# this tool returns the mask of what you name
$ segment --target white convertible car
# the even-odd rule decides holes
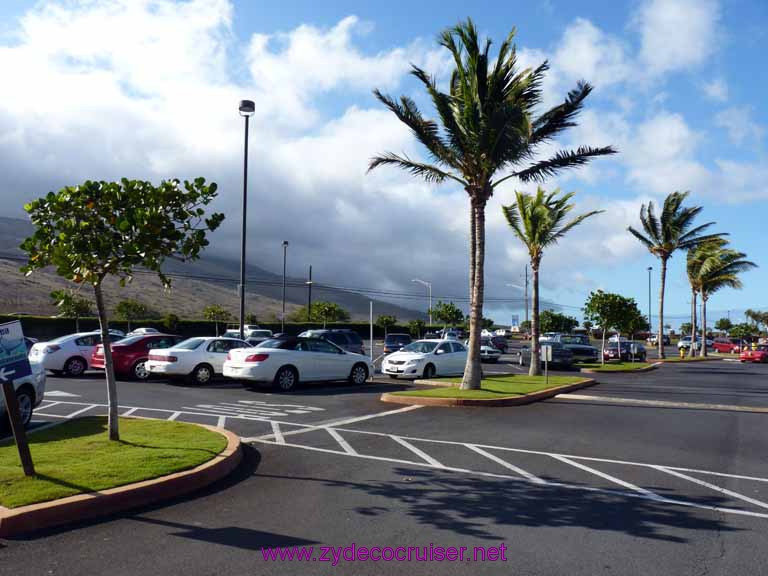
[[[393,378],[403,377],[428,379],[437,376],[444,376],[462,374],[467,360],[467,348],[460,342],[452,340],[418,340],[405,347],[400,351],[385,357],[382,363],[382,372]]]
[[[206,384],[217,374],[221,374],[223,366],[228,354],[232,349],[239,348],[251,349],[249,344],[239,339],[219,337],[198,337],[188,339],[170,348],[149,350],[148,360],[145,365],[151,375],[159,375],[175,377],[189,377],[194,383],[202,385]]]
[[[225,361],[223,371],[224,376],[243,381],[272,383],[275,388],[281,391],[290,391],[301,381],[325,381],[346,380],[355,384],[363,384],[375,371],[374,366],[368,357],[346,351],[328,341],[318,338],[289,337],[270,339],[253,348],[232,350]]]

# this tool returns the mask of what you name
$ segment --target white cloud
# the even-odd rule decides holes
[[[709,82],[704,83],[702,87],[706,96],[713,101],[724,102],[728,100],[729,94],[729,88],[727,82],[722,78],[716,78]]]
[[[715,117],[715,124],[720,127],[726,130],[732,143],[739,145],[746,143],[744,142],[758,143],[762,140],[765,133],[765,129],[752,119],[752,110],[748,107],[730,107],[718,113]]]
[[[627,60],[624,46],[617,38],[605,33],[588,20],[582,18],[578,18],[567,27],[553,57],[558,69],[569,82],[585,79],[599,87],[602,87],[624,81],[629,76],[631,69]]]
[[[641,6],[636,16],[636,23],[641,36],[640,60],[651,75],[658,75],[677,70],[683,70],[704,63],[715,50],[718,40],[717,26],[720,16],[720,9],[716,0],[646,0]]]

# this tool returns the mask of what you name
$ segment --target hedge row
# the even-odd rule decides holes
[[[0,315],[0,323],[21,320],[24,334],[42,341],[46,341],[75,332],[75,320],[67,318],[56,318],[41,316],[18,316]],[[175,327],[165,325],[162,319],[132,320],[130,328],[149,327],[187,337],[198,336],[216,336],[216,323],[204,320],[179,320]],[[346,322],[342,323],[329,323],[326,327],[352,329],[364,339],[368,339],[370,332],[370,324],[361,322]],[[323,328],[322,323],[286,323],[284,332],[295,335],[307,329]],[[80,318],[79,322],[80,332],[99,330],[98,318]],[[115,320],[110,322],[110,328],[128,331],[128,322]],[[260,323],[260,327],[277,332],[281,331],[281,323]],[[409,333],[408,326],[397,325],[387,329],[391,333]],[[384,335],[384,329],[374,325],[374,337],[381,339]],[[224,331],[227,326],[223,323],[218,323],[219,334]],[[430,326],[434,330],[439,330],[443,326]]]

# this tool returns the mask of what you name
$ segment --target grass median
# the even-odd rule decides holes
[[[699,362],[706,361],[719,360],[730,357],[735,358],[739,358],[736,355],[724,356],[714,354],[710,354],[706,357],[698,356],[690,357],[686,356],[682,358],[678,356],[672,356],[659,360],[666,363],[676,363]]]
[[[653,364],[645,362],[606,362],[605,364],[597,363],[581,363],[574,365],[580,368],[585,368],[597,372],[617,372],[634,371],[646,369]]]
[[[584,377],[576,376],[550,376],[547,383],[544,376],[508,375],[500,375],[498,376],[487,376],[481,380],[481,388],[477,390],[461,390],[458,386],[461,382],[462,378],[441,378],[436,380],[450,383],[451,387],[438,387],[427,389],[393,392],[389,394],[397,396],[408,396],[442,398],[487,399],[497,399],[507,397],[520,396],[560,386],[572,384],[583,381]]]
[[[37,476],[30,478],[23,475],[15,445],[7,440],[0,443],[0,506],[11,508],[48,501],[78,494],[103,490],[154,478],[193,468],[211,459],[225,449],[228,440],[220,434],[188,423],[138,419],[120,419],[120,441],[112,442],[107,439],[107,421],[105,417],[89,417],[66,422],[28,436]]]

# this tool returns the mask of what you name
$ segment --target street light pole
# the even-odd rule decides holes
[[[239,331],[240,339],[244,339],[245,309],[245,280],[246,258],[247,211],[247,190],[248,168],[249,121],[255,111],[255,105],[253,101],[247,100],[241,100],[239,106],[239,112],[245,119],[244,154],[243,183],[242,212],[241,247],[239,309]]]
[[[420,284],[428,288],[429,300],[429,324],[432,325],[432,283],[430,282],[418,279],[414,279],[411,281]]]
[[[649,330],[649,334],[652,334],[652,319],[651,296],[651,273],[653,269],[650,265],[647,269],[648,273],[648,316]]]
[[[285,332],[285,316],[286,294],[286,275],[287,253],[288,241],[283,241],[282,245],[283,247],[283,273],[282,296],[282,303],[281,326],[281,332]]]
[[[312,267],[310,264],[309,269],[309,277],[306,283],[308,287],[308,295],[307,316],[307,321],[311,323],[312,301]]]

